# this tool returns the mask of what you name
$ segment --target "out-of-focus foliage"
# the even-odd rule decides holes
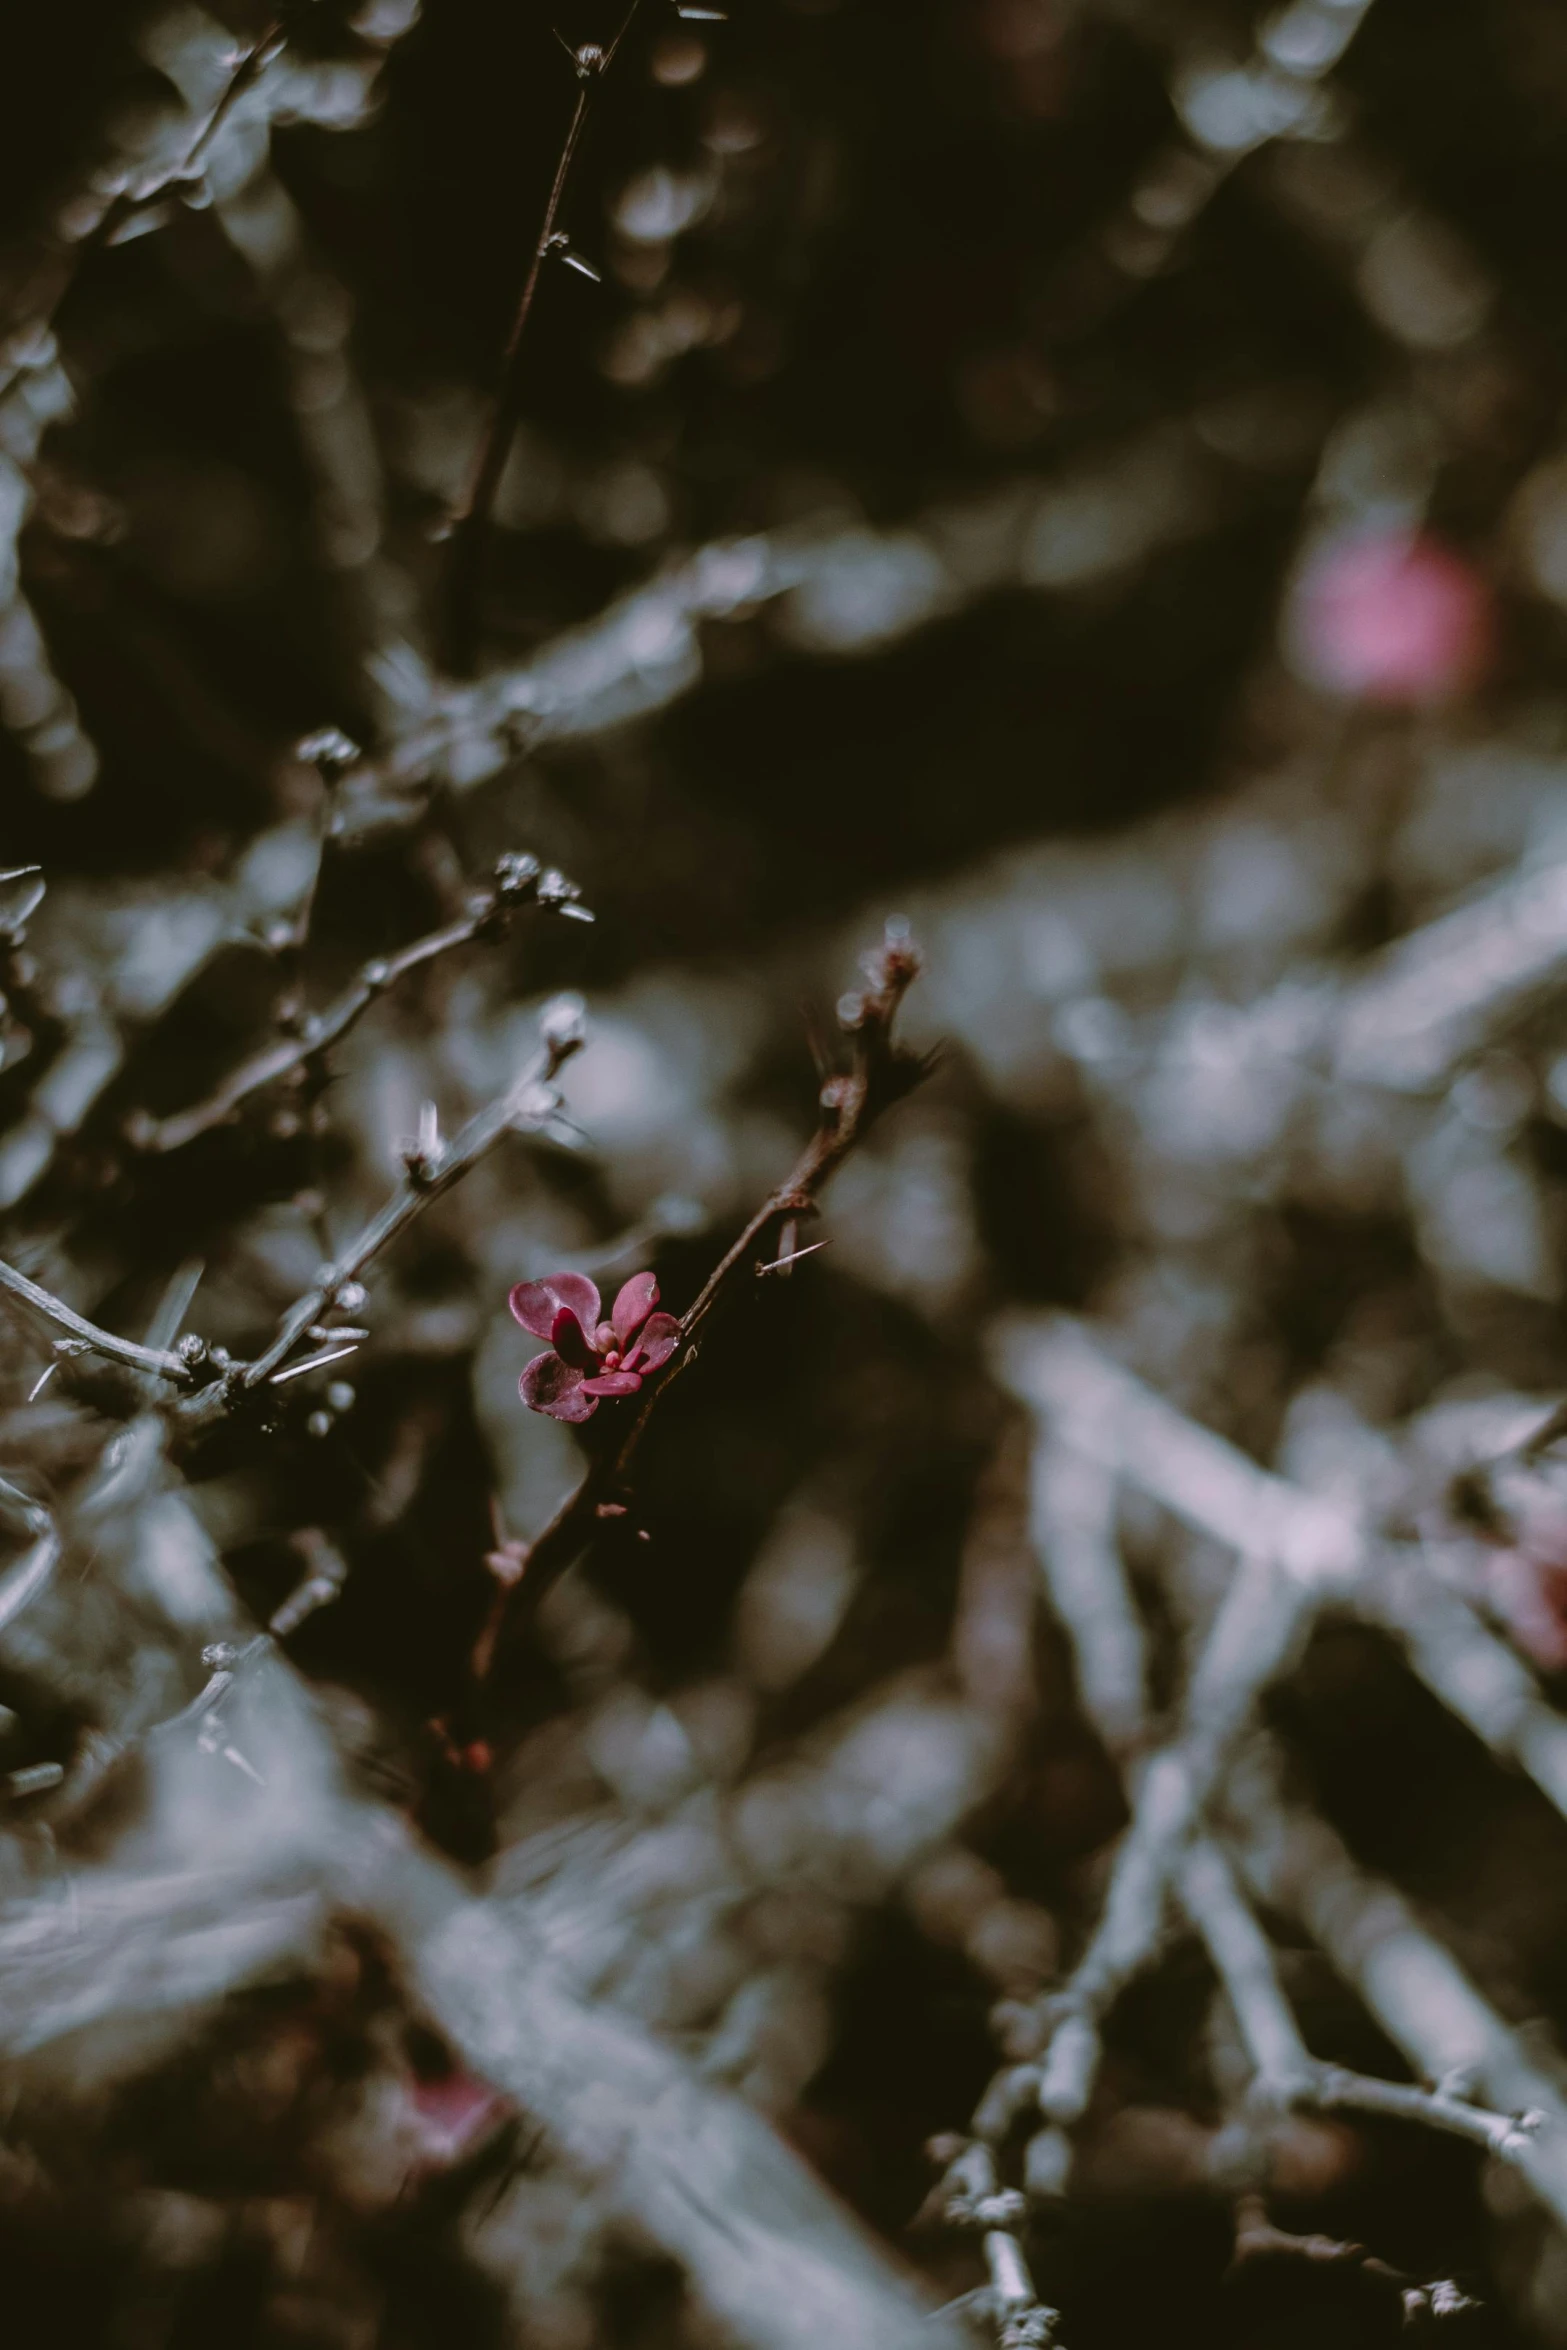
[[[0,1258],[73,1310],[176,1366],[86,1352],[8,1286],[0,1329],[0,2329],[22,2344],[753,2345],[924,2339],[902,2264],[985,2338],[1110,2350],[1145,2340],[1566,2340],[1566,1524],[1557,1453],[1567,1170],[1566,34],[1546,1],[734,0],[729,16],[643,0],[595,98],[550,257],[520,350],[521,419],[483,544],[478,646],[449,663],[451,539],[578,86],[568,54],[616,23],[491,0],[316,0],[281,17],[57,0],[0,51]],[[811,1203],[790,1206],[736,1296],[648,1430],[632,1490],[517,1637],[529,1547],[636,1400],[609,1398],[583,1433],[523,1408],[513,1286],[583,1272],[607,1301],[644,1265],[679,1315],[811,1132],[852,959],[892,915],[923,950],[907,1031],[936,1062]],[[1223,1955],[1258,1914],[1311,2060],[1444,2091],[1443,2136],[1263,2063]],[[297,1300],[320,1295],[282,1379],[199,1426],[170,1396],[261,1354]],[[320,1281],[401,1185],[433,1196],[352,1280]],[[1124,1998],[1083,1989],[1100,1919],[1133,1919]],[[462,1182],[440,1188],[447,1152],[501,1105]],[[1117,1907],[1141,1835],[1160,1866]]]

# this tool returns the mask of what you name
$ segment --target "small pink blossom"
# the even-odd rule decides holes
[[[680,1324],[673,1315],[654,1311],[660,1293],[652,1272],[637,1273],[622,1286],[605,1321],[597,1286],[583,1274],[566,1272],[539,1282],[517,1284],[510,1293],[510,1311],[523,1328],[550,1341],[550,1348],[527,1364],[518,1387],[523,1400],[535,1411],[576,1423],[591,1418],[600,1400],[636,1394],[646,1376],[668,1360],[678,1341]]]
[[[1295,666],[1311,683],[1346,698],[1399,708],[1442,702],[1474,685],[1487,665],[1492,639],[1490,604],[1483,580],[1457,555],[1434,538],[1386,531],[1337,538],[1320,549],[1308,562],[1293,592],[1285,630]]]

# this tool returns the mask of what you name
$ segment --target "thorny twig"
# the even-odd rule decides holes
[[[253,1362],[224,1366],[220,1378],[178,1406],[178,1420],[190,1432],[203,1427],[278,1376],[298,1341],[337,1310],[350,1310],[362,1299],[359,1277],[372,1260],[434,1200],[465,1176],[503,1138],[520,1127],[547,1125],[559,1107],[553,1088],[555,1077],[585,1040],[577,1005],[546,1008],[544,1048],[510,1090],[475,1114],[448,1144],[422,1142],[406,1152],[404,1180],[356,1237],[321,1271],[313,1285],[290,1307],[271,1343]]]
[[[185,1390],[173,1403],[176,1424],[192,1435],[240,1405],[266,1383],[341,1359],[359,1339],[357,1334],[284,1372],[282,1368],[300,1339],[319,1330],[329,1339],[334,1333],[324,1318],[362,1302],[359,1274],[434,1199],[453,1186],[510,1131],[547,1125],[559,1110],[553,1080],[585,1039],[577,1000],[562,998],[544,1011],[544,1048],[509,1090],[475,1114],[449,1143],[423,1139],[406,1152],[404,1180],[356,1237],[289,1309],[269,1346],[252,1362],[236,1362],[191,1334],[174,1351],[145,1347],[106,1332],[10,1266],[0,1263],[0,1286],[68,1333],[68,1342]]]
[[[202,1102],[158,1120],[143,1115],[128,1126],[128,1137],[139,1150],[159,1154],[173,1151],[227,1120],[252,1094],[292,1073],[304,1071],[347,1035],[374,1003],[407,974],[464,945],[494,933],[509,913],[531,902],[586,921],[593,917],[577,903],[578,889],[554,869],[541,872],[537,858],[510,852],[500,860],[492,888],[473,896],[466,914],[390,955],[370,959],[337,998],[319,1013],[300,1018],[297,1033],[261,1050],[225,1078]]]
[[[680,1340],[664,1371],[650,1381],[636,1417],[617,1449],[602,1454],[529,1547],[519,1575],[502,1585],[474,1658],[478,1679],[490,1675],[508,1618],[514,1628],[531,1619],[546,1592],[581,1554],[600,1514],[623,1516],[631,1463],[653,1414],[675,1380],[696,1360],[699,1330],[729,1290],[757,1277],[753,1259],[760,1238],[772,1224],[814,1212],[822,1189],[879,1113],[921,1080],[927,1064],[895,1043],[893,1031],[899,1007],[919,968],[919,957],[901,923],[889,922],[883,946],[863,959],[868,988],[844,998],[839,1006],[840,1027],[852,1045],[849,1070],[827,1077],[819,1093],[821,1117],[816,1132],[788,1176],[764,1200],[714,1269],[680,1322]]]
[[[192,1377],[191,1363],[174,1351],[144,1346],[107,1332],[6,1263],[0,1261],[0,1287],[67,1333],[67,1344],[77,1351],[88,1350],[147,1374],[187,1385]]]
[[[473,660],[480,564],[491,511],[501,482],[520,415],[522,392],[521,350],[544,266],[553,254],[568,255],[569,242],[556,226],[570,173],[598,90],[635,17],[640,0],[631,0],[608,47],[586,42],[570,52],[579,87],[546,202],[541,226],[503,353],[501,382],[461,505],[452,520],[448,554],[447,599],[448,661],[454,672],[461,673]]]
[[[1236,1578],[1236,1601],[1243,1592],[1250,1594],[1251,1613],[1236,1604],[1236,1626],[1231,1626],[1231,1666],[1250,1657],[1246,1673],[1232,1673],[1218,1694],[1233,1698],[1233,1713],[1222,1713],[1213,1727],[1193,1722],[1197,1699],[1189,1707],[1189,1734],[1176,1745],[1185,1747],[1184,1755],[1178,1755],[1186,1776],[1172,1794],[1172,1809],[1165,1809],[1165,1824],[1174,1818],[1177,1831],[1164,1839],[1172,1854],[1179,1845],[1179,1837],[1200,1815],[1205,1795],[1217,1782],[1217,1775],[1226,1755],[1226,1745],[1241,1707],[1249,1706],[1267,1672],[1276,1667],[1292,1637],[1292,1626],[1299,1626],[1309,1601],[1290,1591],[1290,1584],[1305,1587],[1323,1583],[1337,1568],[1331,1560],[1302,1558],[1292,1542],[1295,1531],[1307,1538],[1303,1548],[1310,1554],[1316,1539],[1310,1521],[1317,1517],[1316,1533],[1323,1532],[1323,1524],[1309,1495],[1295,1495],[1280,1488],[1280,1480],[1272,1480],[1236,1455],[1229,1463],[1229,1503],[1240,1497],[1240,1506],[1233,1512],[1224,1501],[1217,1511],[1217,1529],[1224,1539],[1233,1539],[1243,1550],[1243,1568]],[[1520,2148],[1504,2141],[1499,2134],[1523,2135],[1499,2115],[1488,2115],[1441,2091],[1429,2091],[1380,2082],[1334,2068],[1319,2066],[1301,2049],[1292,2018],[1285,2008],[1282,2021],[1276,2018],[1276,2036],[1292,2032],[1300,2059],[1293,2076],[1288,2062],[1274,2068],[1279,2081],[1291,2077],[1305,2085],[1292,2090],[1292,2100],[1324,2103],[1360,2103],[1382,2113],[1402,2113],[1421,2120],[1435,2120],[1439,2127],[1450,2127],[1522,2162]],[[1128,1606],[1123,1611],[1123,1584],[1116,1584],[1097,1626],[1091,1625],[1089,1605],[1079,1605],[1076,1618],[1067,1603],[1062,1603],[1062,1613],[1085,1646],[1091,1638],[1099,1639],[1099,1659],[1105,1668],[1096,1685],[1102,1704],[1094,1704],[1097,1717],[1109,1726],[1107,1733],[1112,1750],[1120,1755],[1143,1733],[1139,1717],[1139,1678],[1142,1674],[1142,1644],[1133,1618],[1128,1639]],[[1511,1692],[1500,1692],[1507,1704],[1494,1704],[1498,1692],[1492,1687],[1475,1698],[1475,1676],[1449,1670],[1459,1659],[1459,1637],[1474,1626],[1452,1616],[1454,1643],[1449,1660],[1440,1658],[1440,1640],[1426,1640],[1426,1648],[1436,1659],[1422,1663],[1418,1626],[1406,1626],[1417,1667],[1433,1687],[1442,1687],[1442,1673],[1447,1673],[1447,1695],[1454,1707],[1481,1728],[1498,1751],[1525,1754],[1525,1739],[1532,1736],[1524,1716],[1549,1715],[1547,1708],[1534,1699],[1534,1714],[1525,1706],[1514,1706],[1510,1714]],[[1015,2238],[1006,2228],[988,2228],[987,2233],[987,2257],[991,2266],[990,2313],[1009,2326],[1022,2326],[1024,2319],[1047,2325],[1051,2314],[1038,2308]],[[1118,1451],[1122,1454],[1115,1469],[1108,1469],[1103,1459],[1090,1459],[1090,1469],[1097,1471],[1075,1531],[1081,1539],[1081,1561],[1095,1566],[1095,1551],[1115,1551],[1109,1528],[1109,1504],[1114,1504],[1114,1484],[1119,1473],[1130,1472],[1130,1455],[1139,1449],[1139,1442],[1118,1418]],[[1110,1903],[1128,1893],[1123,1905],[1141,1932],[1152,1937],[1159,1929],[1170,1859],[1161,1862],[1156,1852],[1149,1852],[1149,1842],[1157,1842],[1153,1831],[1149,1831],[1139,1852],[1139,1875],[1132,1870],[1132,1878],[1118,1878]],[[262,1055],[239,1075],[246,1082],[239,1093],[215,1096],[216,1116],[223,1116],[246,1093],[278,1074],[289,1074],[290,1067],[301,1067],[310,1057],[310,1051],[321,1047],[320,1040],[302,1044],[297,1056],[278,1065],[274,1055]],[[785,1201],[780,1209],[780,1196],[774,1194],[738,1244],[738,1250],[725,1260],[687,1318],[692,1331],[706,1304],[717,1302],[717,1289],[730,1275],[738,1278],[741,1263],[734,1260],[768,1215],[800,1213],[795,1201]],[[1145,1484],[1164,1499],[1177,1494],[1172,1505],[1182,1510],[1182,1501],[1194,1523],[1215,1527],[1215,1511],[1203,1512],[1203,1506],[1196,1506],[1196,1484],[1181,1492],[1178,1476],[1163,1479],[1156,1472]],[[435,1183],[436,1172],[444,1165],[437,1138],[431,1134],[409,1161],[409,1180],[421,1185],[427,1197]],[[552,196],[552,219],[585,115],[585,92],[571,131]],[[289,1378],[338,1358],[338,1351],[329,1350],[262,1375],[271,1379]],[[1346,1557],[1351,1552],[1358,1562],[1357,1572],[1373,1573],[1378,1562],[1353,1530],[1346,1531]],[[656,1399],[650,1395],[613,1467],[623,1472]],[[355,988],[323,1017],[335,1021],[342,1006],[349,1006],[333,1035],[340,1034],[364,1011],[364,1001],[352,1001]],[[309,1321],[308,1336],[323,1340],[334,1335],[348,1345],[363,1332],[333,1331],[328,1321]],[[1251,1502],[1266,1503],[1256,1522],[1266,1526],[1266,1535],[1247,1537],[1237,1530],[1250,1516]],[[756,1263],[756,1275],[792,1264],[801,1254],[786,1237],[781,1253],[767,1268]],[[1055,1495],[1055,1531],[1065,1524],[1071,1533],[1071,1495],[1067,1495],[1067,1509],[1062,1509],[1062,1494]],[[545,248],[540,247],[515,333],[520,334]],[[321,1307],[325,1315],[348,1304],[348,1289],[335,1288]],[[229,1365],[240,1374],[236,1391],[246,1390],[252,1375],[261,1372],[261,1365]],[[1139,1791],[1139,1815],[1127,1847],[1129,1853],[1146,1826],[1142,1812],[1142,1791]],[[1043,2334],[1006,2331],[1002,2341],[1041,2341]],[[1261,2214],[1250,2214],[1250,2235],[1261,2238],[1266,2230]],[[1170,1759],[1170,1750],[1155,1761],[1143,1786],[1157,1780],[1162,1764]],[[1077,1577],[1076,1601],[1091,1600],[1087,1577]],[[1192,1845],[1186,1867],[1191,1871],[1208,1847]],[[284,1359],[302,1332],[296,1328],[293,1340],[280,1335]],[[1265,1965],[1271,1969],[1271,1957],[1261,1930],[1257,1929]],[[672,1365],[669,1377],[676,1377],[692,1356],[685,1356]],[[1208,1477],[1217,1456],[1211,1451],[1203,1465],[1203,1479]],[[1140,1425],[1145,1433],[1158,1433],[1145,1414]],[[1207,1694],[1214,1694],[1220,1682],[1216,1667]],[[1366,1614],[1378,1614],[1381,1604],[1365,1603]],[[194,1116],[203,1116],[215,1105],[198,1105]],[[1193,1746],[1192,1731],[1202,1729],[1204,1737]],[[1330,1550],[1340,1537],[1330,1526]],[[187,1369],[191,1359],[183,1353],[178,1359]],[[383,1238],[400,1227],[394,1219]],[[1114,1969],[1110,1970],[1109,1987],[1114,1991]],[[1188,1426],[1200,1442],[1204,1433]],[[1030,2080],[1029,2093],[1038,2086],[1038,2080]],[[1121,1700],[1121,1712],[1108,1700]],[[1049,2110],[1070,2110],[1057,2103]],[[1158,1866],[1165,1868],[1165,1879],[1158,1875]],[[1497,1728],[1501,1715],[1506,1715],[1506,1723]],[[1243,1911],[1247,1919],[1255,1926],[1249,1911]],[[106,1332],[94,1332],[95,1337],[106,1337]],[[1127,1885],[1138,1898],[1131,1900]],[[294,1603],[284,1603],[285,1614]],[[991,2188],[994,2188],[994,2171],[991,2171]],[[1539,1741],[1534,1741],[1534,1751],[1539,1751]],[[1418,2109],[1409,2101],[1420,2101]],[[331,1274],[335,1274],[339,1267],[331,1267]],[[1111,1654],[1119,1642],[1118,1654]],[[576,1496],[568,1507],[576,1506]],[[1123,1861],[1131,1862],[1123,1851]],[[93,1325],[84,1325],[91,1333]],[[504,446],[499,458],[506,455]],[[1243,2224],[1243,2236],[1248,2226]]]

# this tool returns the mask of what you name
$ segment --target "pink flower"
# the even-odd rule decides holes
[[[1472,568],[1434,538],[1385,530],[1332,540],[1309,560],[1293,591],[1285,631],[1295,668],[1314,685],[1351,699],[1405,707],[1437,703],[1472,686],[1486,666],[1491,644],[1491,615],[1484,583]]]
[[[635,1274],[619,1291],[608,1320],[601,1320],[601,1299],[595,1284],[582,1274],[566,1272],[539,1282],[517,1284],[510,1293],[510,1311],[525,1330],[551,1341],[550,1349],[531,1360],[522,1374],[518,1390],[530,1408],[561,1420],[580,1422],[591,1417],[601,1399],[636,1394],[646,1376],[668,1360],[678,1341],[680,1325],[673,1315],[653,1311],[660,1294],[652,1272]]]

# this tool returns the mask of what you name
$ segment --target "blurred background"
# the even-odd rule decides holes
[[[42,1598],[0,1602],[0,2231],[8,2337],[25,2344],[766,2345],[511,2084],[486,2078],[363,1903],[309,1875],[276,1721],[207,1740],[213,1680],[269,1621],[362,1799],[400,1816],[599,2010],[754,2110],[936,2299],[980,2284],[973,2237],[915,2217],[1006,2047],[1007,2016],[1059,1985],[1089,1937],[1145,1754],[1169,1729],[1234,1552],[1132,1462],[1092,1506],[1125,1576],[1108,1652],[1051,1562],[1063,1414],[1002,1341],[1081,1316],[1098,1351],[1295,1484],[1355,1505],[1475,1632],[1473,1671],[1420,1664],[1420,1598],[1323,1620],[1262,1708],[1288,1787],[1457,1959],[1542,2081],[1567,2091],[1567,1825],[1517,1726],[1552,1721],[1567,1669],[1567,1486],[1515,1447],[1567,1387],[1567,436],[1567,21],[1545,0],[1289,0],[1282,9],[1127,0],[644,0],[601,77],[521,346],[518,425],[483,544],[474,631],[452,642],[452,535],[579,87],[572,52],[619,27],[578,0],[314,0],[283,15],[60,0],[9,29],[0,100],[0,1204],[6,1260],[109,1330],[250,1353],[395,1185],[428,1102],[448,1135],[516,1079],[547,1003],[580,995],[588,1034],[545,1115],[437,1201],[367,1275],[359,1350],[124,1481],[149,1399],[7,1304],[0,1439],[19,1559],[52,1513],[66,1562]],[[1439,2322],[1348,2262],[1234,2258],[1229,2147],[1246,2069],[1202,1945],[1178,1919],[1113,2015],[1096,2098],[1021,2233],[1064,2344],[1380,2342]],[[471,1660],[505,1577],[581,1472],[580,1438],[520,1404],[511,1283],[586,1269],[606,1293],[647,1265],[677,1314],[810,1133],[835,1003],[892,916],[924,953],[905,1027],[936,1065],[834,1180],[810,1260],[742,1298],[648,1436],[636,1497],[482,1690]],[[1440,2329],[1496,2342],[1567,2341],[1567,2208],[1454,2138],[1300,2113],[1276,2133],[1271,2213],[1481,2303]],[[592,925],[536,909],[413,970],[324,1048],[183,1128],[179,1117],[388,956],[455,919],[510,852],[569,875]],[[1258,1893],[1314,2053],[1396,2078],[1421,2065],[1321,1934]],[[273,1879],[310,1877],[308,1933]]]

